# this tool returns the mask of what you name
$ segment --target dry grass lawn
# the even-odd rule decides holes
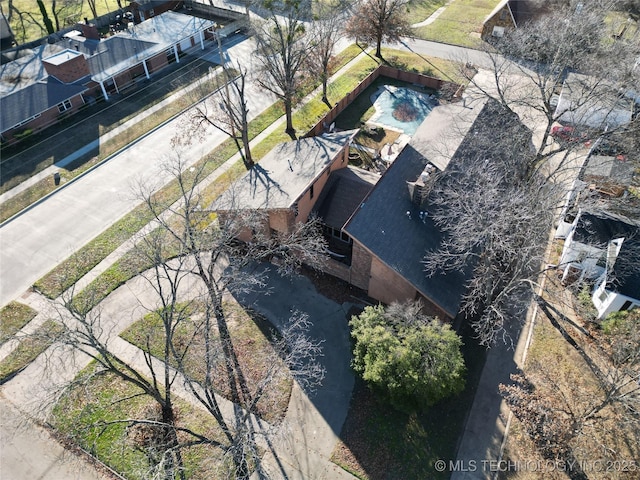
[[[539,312],[532,341],[524,371],[527,377],[535,385],[536,391],[551,405],[562,406],[565,411],[576,416],[583,415],[605,397],[596,377],[583,358],[562,336],[559,332],[543,314]],[[640,447],[637,440],[640,434],[625,422],[625,414],[617,405],[606,406],[592,421],[587,421],[570,442],[571,452],[577,462],[589,479],[623,479],[640,478]],[[548,463],[538,450],[520,422],[513,416],[505,451],[505,460],[517,463],[523,471],[503,472],[499,478],[514,480],[557,479],[573,478],[562,464],[558,467]],[[589,325],[578,316],[574,316],[577,322],[593,334],[592,340],[564,321],[563,326],[601,369],[607,369],[607,360],[598,347],[603,341],[601,331]],[[552,280],[548,282],[548,290],[557,292],[564,287]]]

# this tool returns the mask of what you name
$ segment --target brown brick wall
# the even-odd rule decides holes
[[[506,4],[504,8],[499,11],[492,17],[486,21],[483,25],[481,34],[481,38],[485,40],[491,37],[493,30],[494,26],[500,26],[505,28],[505,32],[515,28],[511,15],[509,11],[509,8]],[[504,11],[504,19],[500,18],[503,16]]]
[[[371,266],[371,275],[368,292],[369,296],[387,304],[396,301],[400,302],[408,300],[412,300],[416,298],[416,289],[408,282],[394,271],[381,262],[377,257],[372,257]]]
[[[455,91],[461,91],[461,86],[432,77],[416,73],[403,71],[393,67],[383,66],[379,66],[364,79],[350,92],[337,102],[335,106],[304,136],[308,137],[320,135],[325,129],[325,126],[329,126],[341,112],[345,109],[372,83],[381,75],[399,79],[406,82],[420,85],[437,90],[448,84],[456,87]]]
[[[318,199],[321,192],[324,187],[325,186],[329,176],[325,170],[313,184],[313,188],[314,194],[312,199],[310,195],[310,189],[308,189],[298,201],[298,215],[296,218],[296,222],[306,222],[310,213]],[[332,163],[329,165],[328,170],[333,171],[345,168],[348,164],[348,146],[345,146],[336,156]]]
[[[323,271],[328,274],[350,283],[350,276],[351,271],[350,267],[342,263],[331,258],[328,258],[322,267]]]
[[[168,61],[167,56],[165,52],[157,55],[147,60],[147,67],[150,74],[154,72],[158,71],[168,65]]]
[[[372,257],[369,251],[364,248],[360,243],[354,241],[353,245],[350,278],[350,283],[364,290],[368,290],[371,272],[371,267]]]
[[[279,232],[285,233],[290,232],[295,220],[294,212],[291,210],[284,209],[280,210],[273,210],[268,212],[269,222],[270,228],[271,228]]]
[[[47,73],[64,83],[71,83],[90,74],[88,64],[84,55],[78,55],[72,57],[63,63],[59,64],[50,63],[45,60],[42,62]]]
[[[63,116],[67,116],[74,113],[85,104],[81,94],[70,99],[72,106],[72,108],[62,113],[59,112],[57,105],[41,113],[39,117],[26,124],[22,125],[19,127],[2,133],[2,138],[10,144],[18,140],[14,135],[30,130],[34,133],[44,129],[58,122]]]

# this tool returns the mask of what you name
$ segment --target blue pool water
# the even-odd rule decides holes
[[[389,86],[379,88],[377,92],[371,97],[376,110],[376,113],[371,117],[370,122],[379,124],[401,130],[406,134],[412,136],[418,127],[432,110],[435,105],[436,100],[430,100],[429,95],[417,91],[409,88]]]

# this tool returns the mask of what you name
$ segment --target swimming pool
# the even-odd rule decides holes
[[[436,100],[430,98],[430,95],[406,87],[386,86],[382,86],[376,92],[371,99],[377,112],[370,118],[370,122],[401,130],[406,134],[412,136],[418,127],[431,111],[436,104]]]

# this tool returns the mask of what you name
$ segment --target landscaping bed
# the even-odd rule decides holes
[[[363,381],[357,379],[352,396],[348,415],[340,435],[340,440],[330,460],[361,479],[383,480],[415,478],[448,479],[451,472],[437,472],[433,464],[438,459],[455,460],[458,441],[463,432],[467,414],[472,404],[484,363],[486,350],[474,341],[472,332],[465,331],[462,338],[465,343],[462,350],[467,368],[467,377],[465,389],[461,394],[426,409],[409,413],[400,412],[375,396]]]

